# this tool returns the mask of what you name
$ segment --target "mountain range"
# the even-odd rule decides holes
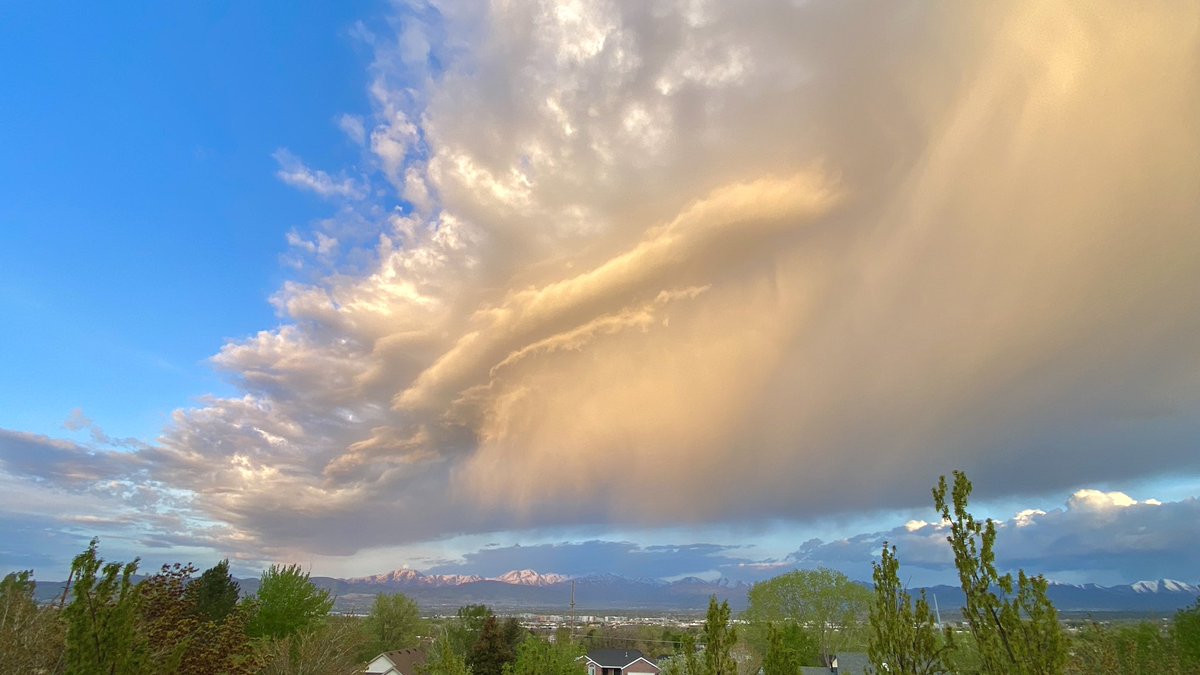
[[[559,614],[568,614],[573,587],[577,613],[609,613],[619,611],[696,613],[705,611],[710,595],[729,602],[734,611],[745,610],[750,583],[725,579],[711,581],[691,576],[671,582],[653,579],[633,579],[611,574],[597,574],[571,578],[566,575],[540,573],[533,570],[517,570],[493,577],[450,575],[427,575],[407,568],[383,574],[349,579],[313,578],[313,582],[337,595],[339,608],[348,611],[366,609],[377,593],[403,592],[429,611],[452,611],[465,604],[485,604],[504,612],[532,611]],[[1164,579],[1112,586],[1050,583],[1049,596],[1062,614],[1117,613],[1166,615],[1195,603],[1200,596],[1200,586],[1175,580]],[[960,587],[941,585],[924,588],[931,598],[936,597],[945,618],[954,618],[965,601]],[[244,592],[253,593],[258,587],[258,579],[240,580]]]
[[[722,578],[714,581],[691,577],[668,582],[654,579],[632,579],[611,574],[597,574],[572,578],[562,574],[542,573],[528,569],[511,571],[494,577],[426,574],[403,567],[383,574],[352,578],[312,577],[312,583],[331,592],[336,597],[336,609],[345,612],[366,612],[377,593],[405,593],[428,612],[449,613],[466,604],[486,604],[503,613],[528,612],[568,615],[573,594],[578,615],[621,612],[634,613],[703,613],[711,596],[728,601],[733,611],[745,610],[750,584]],[[1195,603],[1200,596],[1200,585],[1166,579],[1111,586],[1050,583],[1048,594],[1063,616],[1119,613],[1150,616],[1166,616]],[[944,618],[955,619],[964,600],[960,587],[941,585],[923,589],[936,601]],[[62,595],[63,582],[45,582],[37,584],[38,597],[48,602]],[[243,595],[255,594],[261,582],[258,578],[238,579]]]

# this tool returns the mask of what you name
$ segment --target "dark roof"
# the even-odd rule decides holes
[[[838,660],[838,674],[843,675],[859,675],[863,673],[870,675],[875,672],[866,653],[860,652],[844,652],[836,655]],[[829,675],[832,671],[828,666],[816,667],[806,666],[801,668],[802,675]]]
[[[602,667],[613,668],[619,668],[627,665],[640,658],[645,658],[641,651],[634,649],[596,649],[588,651],[587,657]]]
[[[871,666],[869,656],[863,652],[844,652],[838,654],[839,673],[873,673],[874,669]]]
[[[416,675],[416,666],[426,663],[426,654],[421,648],[395,650],[384,653],[397,669],[404,675]]]

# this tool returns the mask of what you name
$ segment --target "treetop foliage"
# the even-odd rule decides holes
[[[732,656],[731,651],[737,640],[737,631],[730,624],[730,609],[727,600],[717,604],[716,597],[711,596],[705,624],[703,629],[704,645],[704,662],[706,675],[738,675],[737,665]]]
[[[224,620],[236,607],[239,599],[240,589],[238,582],[234,580],[230,572],[228,559],[224,559],[204,572],[187,586],[187,594],[197,616],[203,620],[218,622]]]
[[[953,487],[947,500],[948,485],[944,475],[932,490],[935,506],[951,529],[946,541],[950,543],[966,602],[963,613],[977,648],[983,672],[999,675],[1050,675],[1064,672],[1067,654],[1065,638],[1054,607],[1047,597],[1048,582],[1042,576],[1030,577],[1020,570],[1015,588],[1011,574],[1000,575],[995,565],[995,524],[990,518],[981,523],[974,518],[967,508],[972,485],[963,472],[955,471]],[[992,591],[998,587],[1003,593],[1003,598]]]
[[[60,617],[56,608],[37,606],[34,593],[36,585],[32,577],[32,569],[7,574],[0,582],[0,673],[59,673],[65,665],[64,659],[65,635]]]
[[[901,587],[898,575],[899,563],[892,548],[885,541],[879,563],[873,563],[874,599],[870,614],[870,630],[868,655],[877,672],[886,672],[898,675],[937,675],[953,672],[949,659],[954,647],[954,636],[950,629],[940,630],[923,591],[914,605],[910,594]]]
[[[328,590],[318,588],[309,580],[309,575],[296,564],[281,566],[272,564],[263,574],[257,596],[257,610],[248,627],[249,634],[254,637],[282,638],[306,629],[315,628],[325,620],[333,606],[333,600]]]
[[[766,626],[771,623],[791,622],[810,627],[814,631],[821,657],[836,653],[855,637],[867,615],[872,593],[865,587],[851,580],[843,573],[825,568],[814,570],[795,570],[754,585],[749,592],[749,605],[743,615],[756,629],[753,641],[760,650],[766,647]]]
[[[138,631],[138,611],[140,607],[140,593],[132,578],[138,567],[138,560],[123,564],[115,562],[105,563],[97,554],[98,539],[93,538],[87,549],[73,560],[70,577],[73,581],[71,602],[62,612],[67,625],[66,644],[66,672],[70,675],[94,675],[98,673],[139,673],[148,665],[149,645],[145,636]]]

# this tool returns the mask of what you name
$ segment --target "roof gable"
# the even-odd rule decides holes
[[[369,667],[368,673],[380,672],[384,673],[395,672],[405,675],[416,675],[417,666],[426,663],[426,653],[420,649],[405,649],[385,652],[373,659]],[[376,671],[375,667],[385,662],[393,667],[389,670]]]
[[[641,650],[629,649],[597,649],[591,650],[583,657],[602,668],[619,668],[623,670],[640,660],[657,670],[657,666],[645,658]]]

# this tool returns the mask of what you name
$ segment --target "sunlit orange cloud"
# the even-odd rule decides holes
[[[411,19],[393,36],[376,35],[370,132],[354,127],[377,174],[354,195],[375,195],[293,241],[300,257],[330,249],[340,227],[378,227],[368,264],[284,286],[275,297],[284,325],[227,345],[214,359],[243,391],[178,412],[155,449],[141,451],[157,481],[194,495],[194,510],[240,537],[238,546],[344,555],[371,546],[508,528],[608,523],[644,525],[789,519],[925,503],[935,475],[962,467],[976,477],[983,496],[1069,490],[1086,483],[1200,471],[1194,444],[1200,387],[1200,7],[1187,3],[573,3],[503,2],[482,11],[441,3],[437,30]],[[456,37],[437,57],[444,70],[423,72],[434,33]]]

